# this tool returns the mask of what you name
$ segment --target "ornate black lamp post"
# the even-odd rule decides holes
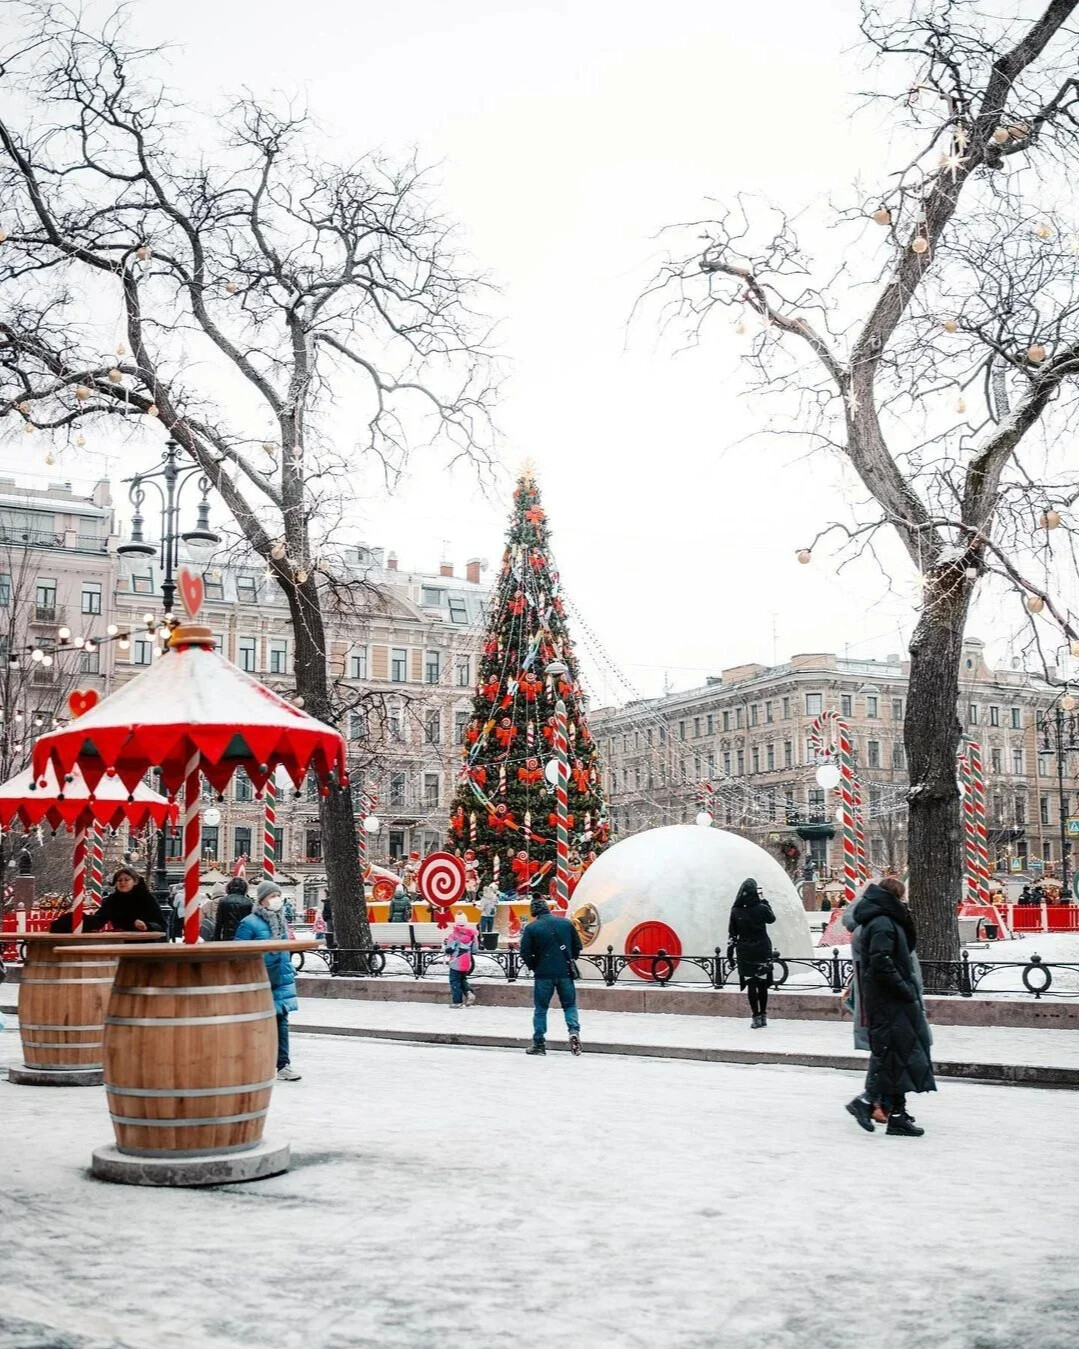
[[[1055,754],[1057,771],[1059,830],[1063,897],[1067,899],[1070,892],[1070,860],[1071,842],[1068,832],[1067,794],[1065,788],[1066,769],[1070,752],[1079,752],[1079,723],[1075,711],[1079,701],[1066,689],[1041,721],[1041,740],[1039,749],[1042,754]]]

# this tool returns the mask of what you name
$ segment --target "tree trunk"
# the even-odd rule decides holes
[[[336,942],[340,947],[353,950],[370,948],[371,939],[350,789],[333,784],[326,795],[320,796],[320,825],[329,899]],[[332,725],[336,723],[329,698],[325,633],[317,584],[309,577],[302,585],[287,584],[295,642],[295,671],[297,688],[304,701],[304,711]],[[344,956],[337,965],[338,973],[365,973],[367,968],[365,958]]]
[[[908,855],[910,907],[918,929],[918,952],[923,961],[957,960],[960,954],[956,905],[962,897],[964,868],[963,834],[956,762],[962,729],[957,711],[964,627],[971,587],[950,568],[946,576],[930,577],[926,590],[925,608],[910,643],[911,666],[904,736],[910,775]],[[944,981],[931,965],[925,972],[926,987],[942,986]]]

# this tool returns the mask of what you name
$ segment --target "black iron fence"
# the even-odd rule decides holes
[[[972,960],[965,950],[958,961],[923,961],[921,966],[927,993],[962,996],[1026,993],[1039,1000],[1053,989],[1053,997],[1079,997],[1079,963],[1047,962],[1033,954],[1028,961]],[[582,953],[577,964],[593,966],[606,986],[615,986],[625,975],[664,987],[671,985],[692,988],[707,982],[714,990],[737,984],[737,967],[718,946],[711,956],[670,956],[662,950],[653,955],[617,954],[609,944],[604,953]],[[420,945],[375,945],[370,948],[321,948],[307,955],[319,958],[331,975],[363,973],[373,976],[392,976],[407,971],[416,980],[447,973],[448,957],[440,948]],[[776,954],[772,963],[773,987],[790,991],[841,994],[852,977],[853,961],[834,948],[828,957],[787,957]],[[503,979],[511,983],[531,977],[515,946],[479,952],[472,979]],[[700,970],[705,979],[688,980],[678,975],[688,969]],[[1077,977],[1054,984],[1054,976],[1066,970]],[[305,969],[305,955],[293,956],[297,970]],[[1016,978],[993,979],[1000,971],[1015,971]],[[982,987],[987,981],[997,986]]]

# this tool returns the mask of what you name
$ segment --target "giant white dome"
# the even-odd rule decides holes
[[[753,876],[775,912],[776,922],[768,928],[775,948],[784,956],[807,957],[813,954],[808,918],[799,896],[782,865],[759,846],[738,835],[712,827],[677,825],[640,832],[612,846],[584,873],[570,901],[569,913],[582,931],[587,956],[603,954],[609,944],[616,954],[628,954],[635,948],[649,955],[661,949],[687,956],[712,956],[717,946],[726,949],[730,908],[744,879]],[[675,976],[679,980],[706,980],[705,972],[682,963]],[[599,977],[599,972],[587,961],[581,961],[582,975]],[[646,965],[641,967],[641,977],[649,977]]]

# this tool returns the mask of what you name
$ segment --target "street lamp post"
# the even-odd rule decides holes
[[[195,563],[206,562],[221,537],[210,528],[208,495],[211,484],[198,465],[180,466],[178,442],[169,438],[160,467],[124,480],[129,486],[129,499],[134,507],[131,538],[117,547],[117,555],[136,559],[159,557],[162,570],[161,594],[166,620],[172,617],[176,593],[175,572],[179,565],[179,546],[182,540]],[[142,508],[147,484],[153,486],[161,500],[160,543],[156,544],[144,537]],[[163,821],[157,837],[154,889],[159,903],[165,906],[168,894],[167,855],[167,826]],[[195,529],[181,532],[179,528],[180,499],[187,484],[197,478],[200,495]],[[158,788],[162,787],[158,770]]]
[[[1066,690],[1057,700],[1052,709],[1052,722],[1047,716],[1042,719],[1041,753],[1053,753],[1056,757],[1058,796],[1059,833],[1061,856],[1062,895],[1067,900],[1070,880],[1069,867],[1071,843],[1067,830],[1067,794],[1065,788],[1066,769],[1069,753],[1079,752],[1079,725],[1075,713],[1078,700]]]

